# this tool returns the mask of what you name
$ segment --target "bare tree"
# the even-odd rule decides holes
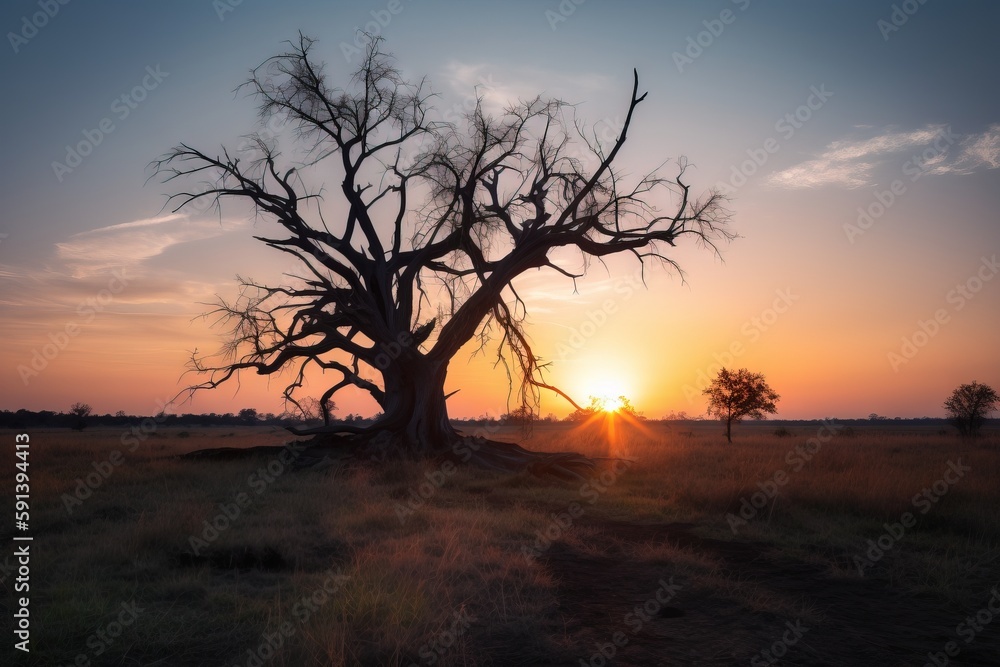
[[[746,369],[731,371],[723,367],[703,393],[709,396],[708,414],[718,418],[726,423],[726,440],[731,443],[731,427],[733,423],[739,424],[743,418],[764,419],[768,413],[776,413],[776,403],[780,397],[766,382],[763,374],[750,372]]]
[[[92,413],[92,409],[90,405],[82,402],[76,402],[70,408],[70,414],[74,416],[75,420],[72,426],[73,430],[83,430],[86,426],[86,418]]]
[[[319,400],[313,397],[298,398],[296,411],[303,422],[308,425],[310,424],[327,423],[331,420],[331,415],[338,409],[333,401],[329,401],[325,407],[321,404]],[[327,415],[324,417],[324,410]]]
[[[70,413],[80,418],[84,418],[88,416],[92,413],[92,409],[90,405],[82,402],[76,402],[70,408]]]
[[[324,407],[338,391],[355,386],[371,395],[383,412],[372,426],[335,421],[324,409],[324,426],[301,432],[317,434],[317,442],[338,443],[365,457],[374,440],[401,456],[417,458],[446,454],[461,438],[449,422],[445,384],[449,363],[466,343],[476,340],[479,350],[495,349],[497,362],[506,369],[515,405],[537,405],[540,390],[550,390],[578,405],[543,377],[546,366],[533,350],[525,330],[527,306],[511,283],[529,270],[543,269],[572,282],[585,273],[568,265],[565,251],[575,251],[586,268],[590,260],[625,253],[641,262],[680,268],[665,251],[688,237],[716,251],[715,243],[732,238],[722,197],[714,192],[695,199],[684,179],[686,163],[680,160],[676,178],[666,179],[653,172],[627,186],[615,165],[641,101],[636,72],[623,128],[612,145],[604,146],[571,117],[572,109],[561,101],[536,99],[512,103],[497,115],[488,112],[481,97],[460,123],[434,121],[425,82],[407,83],[375,38],[347,87],[334,87],[313,55],[314,40],[301,35],[287,50],[256,68],[246,85],[255,97],[262,122],[279,117],[293,128],[303,157],[284,162],[274,142],[253,136],[256,158],[247,162],[225,150],[215,155],[181,144],[153,164],[164,180],[204,175],[210,179],[195,191],[175,193],[176,211],[198,200],[242,200],[276,223],[282,232],[254,238],[300,262],[303,274],[283,285],[265,285],[241,278],[242,295],[236,303],[221,302],[216,312],[232,327],[222,357],[192,357],[192,369],[207,376],[190,391],[215,387],[246,370],[269,376],[291,367],[295,375],[283,393],[292,404],[310,369],[334,372],[337,377],[320,399]],[[540,456],[512,445],[484,442],[476,450],[475,462],[504,470],[540,463]],[[334,174],[341,182],[330,194],[310,187],[317,174]],[[335,221],[325,216],[323,206],[332,195],[346,212]],[[593,155],[592,168],[585,168],[578,145]]]
[[[532,410],[531,406],[522,405],[500,416],[500,421],[505,423],[517,425],[528,428],[537,421],[539,421],[539,415]]]
[[[1000,396],[991,386],[974,382],[970,384],[964,384],[955,389],[943,405],[947,415],[963,437],[974,437],[978,435],[982,425],[989,414],[996,409],[1000,403]]]

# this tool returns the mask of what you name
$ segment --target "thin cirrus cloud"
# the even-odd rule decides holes
[[[71,324],[89,333],[76,349],[106,350],[115,349],[118,356],[131,348],[141,333],[157,333],[159,346],[191,335],[189,310],[192,303],[209,303],[217,292],[216,285],[201,281],[182,270],[144,267],[143,263],[177,245],[217,237],[248,224],[214,220],[192,220],[187,215],[171,214],[102,227],[75,234],[55,245],[55,257],[40,264],[0,265],[0,277],[4,288],[0,294],[0,319],[10,324],[5,335],[7,361],[17,364],[30,357],[31,351],[49,341],[48,334],[62,332]]]
[[[541,93],[543,98],[552,96],[557,97],[569,90],[586,96],[607,89],[611,82],[608,77],[600,74],[572,75],[562,72],[555,72],[533,67],[501,68],[485,64],[471,64],[452,62],[445,67],[443,77],[453,95],[462,99],[455,107],[470,106],[477,96],[482,97],[485,106],[492,112],[499,112],[517,100],[531,100]],[[558,82],[558,86],[553,87],[553,82]]]
[[[968,174],[984,169],[1000,168],[1000,124],[994,124],[982,133],[963,136],[954,135],[946,125],[929,125],[914,131],[888,131],[868,139],[856,140],[840,140],[830,143],[819,156],[770,175],[768,182],[773,186],[791,189],[812,188],[830,185],[853,188],[874,184],[873,172],[881,164],[894,155],[912,152],[919,158],[915,164],[924,174]]]
[[[244,226],[244,222],[209,220],[192,220],[187,215],[174,213],[167,215],[112,225],[82,232],[71,236],[67,241],[55,244],[57,257],[64,262],[76,278],[82,278],[123,266],[135,266],[179,244],[214,238]]]
[[[960,158],[953,167],[960,173],[969,173],[981,168],[995,169],[1000,167],[1000,124],[994,124],[984,133],[967,138],[963,143],[963,150]]]
[[[0,296],[0,315],[6,322],[15,319],[44,327],[72,316],[75,310],[113,285],[122,290],[114,296],[115,311],[141,312],[160,310],[211,298],[216,286],[191,278],[182,272],[161,270],[155,271],[143,270],[142,263],[179,244],[217,237],[248,223],[211,220],[193,220],[182,214],[171,214],[107,226],[75,234],[55,245],[55,257],[41,265],[0,264],[0,277],[4,288]]]

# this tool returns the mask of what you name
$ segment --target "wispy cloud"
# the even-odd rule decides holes
[[[130,332],[140,318],[168,317],[176,327],[190,318],[193,306],[214,301],[215,295],[227,287],[200,280],[182,269],[144,266],[144,262],[180,244],[211,239],[241,228],[248,223],[211,220],[193,220],[180,213],[110,225],[78,233],[54,245],[54,255],[41,262],[0,264],[0,319],[10,324],[7,344],[37,345],[49,331],[61,331],[68,322],[80,322],[81,314],[99,311],[102,324]]]
[[[984,133],[967,137],[961,142],[959,155],[955,162],[948,166],[951,172],[958,173],[970,173],[982,169],[993,169],[1000,168],[1000,124],[994,124]]]
[[[29,318],[29,314],[50,313],[60,314],[71,311],[84,301],[93,298],[108,288],[109,283],[116,277],[127,284],[127,288],[114,296],[117,307],[137,312],[186,307],[194,303],[211,300],[219,286],[187,278],[178,272],[137,272],[127,268],[75,277],[57,269],[0,265],[0,278],[3,282],[0,298],[0,306],[16,308],[16,318]],[[0,307],[0,315],[6,317],[6,313]]]
[[[247,223],[215,220],[193,220],[182,214],[172,214],[163,216],[117,224],[86,231],[71,236],[67,241],[55,244],[57,257],[69,267],[74,277],[82,278],[122,266],[135,266],[150,258],[161,254],[168,249],[179,244],[213,238],[242,227]]]
[[[604,94],[612,84],[608,76],[585,74],[575,75],[536,68],[498,68],[485,63],[475,64],[452,62],[445,67],[444,79],[453,94],[465,99],[477,93],[483,97],[484,103],[490,111],[499,111],[517,101],[534,99],[538,95],[545,97],[560,97],[570,90],[574,96],[582,95],[584,99],[568,99],[569,102],[587,101],[591,94]],[[558,87],[553,87],[553,81],[559,82]]]
[[[947,126],[937,124],[910,131],[888,130],[869,138],[840,140],[830,143],[819,156],[770,175],[770,185],[787,188],[808,188],[831,185],[853,188],[874,184],[873,171],[890,158],[904,153],[919,151],[920,168],[926,174],[967,174],[975,171],[1000,167],[1000,125],[993,125],[983,133],[963,136],[952,134]]]
[[[105,235],[111,233],[120,232],[123,230],[132,230],[136,228],[162,225],[173,221],[186,219],[187,215],[179,213],[174,213],[163,216],[143,219],[97,228],[78,233],[74,237],[82,237],[96,235]]]
[[[836,161],[859,160],[898,152],[923,146],[932,142],[947,129],[945,125],[929,125],[922,129],[908,132],[891,132],[860,141],[837,141],[830,144],[825,154],[830,159]]]

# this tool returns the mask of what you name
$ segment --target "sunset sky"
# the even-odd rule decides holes
[[[694,245],[675,250],[685,277],[653,270],[642,286],[634,259],[595,264],[578,289],[556,273],[529,274],[517,283],[527,302],[535,351],[553,362],[550,380],[583,402],[589,394],[624,393],[649,417],[706,409],[698,386],[723,363],[764,373],[779,395],[780,418],[943,415],[942,401],[957,384],[977,380],[1000,388],[1000,94],[998,86],[1000,4],[989,2],[844,1],[835,3],[747,0],[704,2],[501,2],[200,0],[173,2],[70,2],[49,18],[38,2],[6,2],[0,10],[5,91],[0,268],[2,409],[66,410],[75,400],[90,403],[97,412],[151,413],[194,378],[181,376],[191,349],[215,350],[220,334],[198,317],[217,294],[232,295],[236,273],[265,281],[295,267],[251,238],[255,227],[241,209],[173,214],[163,205],[175,186],[150,179],[148,163],[182,141],[210,152],[237,145],[257,124],[254,102],[236,88],[254,67],[302,30],[312,36],[334,82],[347,81],[356,28],[378,29],[409,79],[428,76],[441,112],[465,107],[477,84],[491,105],[541,94],[577,103],[577,115],[612,138],[627,107],[633,67],[649,97],[640,107],[619,167],[634,176],[687,155],[694,191],[719,187],[730,195],[736,241],[723,247],[721,259]],[[506,412],[506,380],[487,360],[462,354],[451,363],[449,411],[454,418]],[[179,412],[234,412],[245,406],[278,413],[284,377],[265,382],[247,375],[243,382],[200,394]],[[374,404],[355,394],[338,400],[339,412],[374,413]],[[63,344],[39,371],[25,374],[46,346]],[[548,394],[540,411],[565,415],[571,406]],[[84,144],[79,161],[67,150]]]

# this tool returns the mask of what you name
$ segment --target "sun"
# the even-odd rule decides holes
[[[630,394],[625,383],[617,378],[605,377],[592,378],[585,382],[581,383],[581,393],[588,397],[593,407],[602,412],[609,413],[615,413],[625,407],[624,398]]]
[[[611,413],[616,413],[624,407],[624,403],[621,395],[616,396],[608,395],[601,396],[595,396],[602,412]]]
[[[576,401],[577,411],[570,414],[589,422],[594,421],[610,425],[617,421],[634,422],[640,415],[635,405],[636,397],[634,389],[643,383],[637,373],[632,373],[632,366],[625,360],[602,358],[591,363],[580,364],[573,374],[567,377],[564,385],[572,388],[569,393]]]

